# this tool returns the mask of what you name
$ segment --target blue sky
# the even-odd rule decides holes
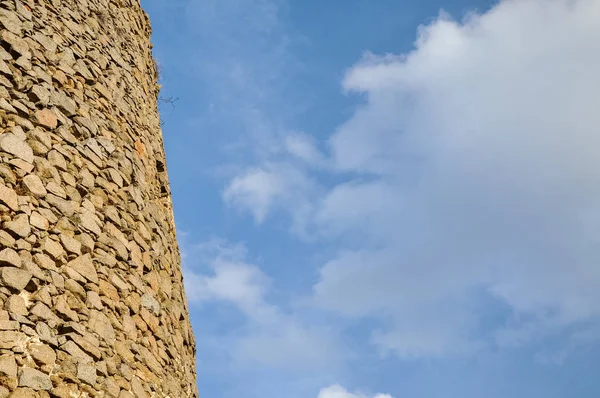
[[[174,105],[161,103],[165,144],[187,292],[197,342],[198,384],[201,396],[219,398],[593,398],[600,396],[600,211],[599,111],[600,99],[600,3],[595,0],[446,1],[428,0],[141,0],[153,23],[154,54],[161,68],[162,97],[179,98]]]

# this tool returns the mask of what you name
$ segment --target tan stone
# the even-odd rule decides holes
[[[32,314],[44,320],[52,320],[56,319],[56,316],[50,308],[46,305],[40,302],[39,302],[30,310],[31,314]]]
[[[27,336],[21,332],[15,331],[0,331],[0,349],[8,349],[10,350],[15,348],[24,346],[26,339],[27,341]]]
[[[80,297],[83,300],[87,299],[86,298],[86,292],[82,285],[76,281],[72,279],[67,279],[65,282],[65,289],[66,289],[71,292],[75,295]]]
[[[0,203],[7,205],[10,209],[14,210],[18,210],[18,196],[16,192],[12,189],[0,183]]]
[[[86,302],[89,308],[94,308],[98,310],[102,310],[103,309],[103,305],[99,295],[96,292],[90,291],[88,292],[87,293],[87,300]]]
[[[13,354],[6,355],[0,356],[0,379],[5,378],[16,380],[17,378],[17,365]]]
[[[78,204],[72,201],[63,199],[52,194],[48,194],[45,198],[46,202],[55,207],[65,216],[69,217],[73,216],[78,209]]]
[[[71,309],[63,296],[59,296],[54,307],[54,309],[58,315],[59,313],[63,319],[65,318],[69,320],[79,322],[79,317],[76,312]]]
[[[12,221],[8,221],[4,223],[4,228],[14,234],[23,237],[27,237],[31,232],[31,227],[29,221],[29,217],[25,214],[20,214],[14,217]]]
[[[17,388],[10,396],[10,398],[37,398],[39,395],[33,389],[29,388]]]
[[[34,113],[35,121],[40,125],[47,128],[51,129],[55,129],[58,125],[58,120],[56,115],[52,111],[48,109],[40,110]]]
[[[89,323],[91,330],[98,334],[102,339],[111,344],[113,344],[115,340],[115,332],[108,318],[103,313],[93,310],[90,317]]]
[[[0,25],[1,25],[12,33],[17,35],[21,35],[22,23],[16,13],[14,13],[8,10],[0,9]]]
[[[0,266],[4,266],[21,267],[22,265],[22,261],[20,257],[17,252],[10,248],[6,248],[0,252]]]
[[[70,340],[65,343],[65,344],[61,346],[61,349],[68,353],[72,358],[78,362],[84,363],[88,363],[93,362],[93,359],[87,354],[76,344]]]
[[[8,232],[2,229],[0,229],[0,246],[3,246],[9,248],[14,247],[16,242],[17,242]]]
[[[46,196],[47,191],[44,185],[39,176],[34,174],[30,174],[23,178],[23,183],[26,188],[31,195],[41,198]]]
[[[29,46],[26,40],[23,39],[10,31],[6,30],[7,31],[2,32],[1,37],[3,41],[9,44],[12,50],[26,58],[30,58],[31,54],[29,51]]]
[[[19,330],[20,326],[19,322],[15,321],[4,320],[0,320],[0,330]]]
[[[55,167],[60,170],[67,171],[67,163],[64,156],[59,151],[55,150],[52,150],[48,153],[47,158],[51,165]]]
[[[83,363],[80,363],[77,368],[77,377],[81,380],[93,386],[96,382],[96,370],[95,366],[91,363],[87,364]]]
[[[23,160],[28,163],[33,163],[34,159],[33,149],[22,139],[11,133],[0,135],[0,149],[5,152],[9,153]]]
[[[101,221],[90,211],[82,210],[78,217],[79,227],[83,228],[86,232],[91,232],[98,236],[103,232],[100,227]]]
[[[135,362],[135,356],[127,346],[127,344],[123,342],[119,341],[114,346],[116,354],[120,357],[126,361],[132,364]]]
[[[89,281],[94,283],[98,283],[98,275],[95,268],[90,255],[88,253],[69,262],[67,266],[75,271],[83,277]]]
[[[117,302],[121,299],[120,298],[119,294],[116,288],[110,283],[104,280],[100,280],[99,283],[99,294],[100,294],[107,297],[113,302]]]
[[[40,268],[48,270],[57,270],[56,264],[54,260],[53,260],[47,255],[42,253],[38,253],[33,256],[34,263],[37,264]]]
[[[46,344],[38,343],[33,344],[29,345],[29,352],[34,359],[39,363],[43,364],[50,365],[54,364],[56,360],[56,354],[54,350]]]
[[[38,370],[30,368],[24,368],[21,370],[21,374],[19,378],[19,387],[26,387],[30,388],[34,390],[51,390],[53,386],[48,374],[43,373]]]
[[[10,313],[16,315],[27,315],[28,313],[25,301],[22,296],[16,295],[12,295],[7,298],[5,305],[5,309]]]
[[[155,298],[148,294],[144,294],[141,298],[141,305],[145,307],[146,309],[151,310],[157,317],[160,313],[161,308],[160,304]]]
[[[42,245],[44,252],[51,256],[55,260],[60,258],[60,257],[64,255],[64,251],[62,245],[59,243],[48,237],[47,237],[43,240]]]
[[[90,334],[86,332],[84,336],[74,333],[68,336],[68,338],[72,339],[86,354],[92,356],[95,360],[99,360],[102,356],[102,352],[97,348],[100,344],[99,340]]]
[[[60,240],[62,244],[66,251],[72,254],[80,255],[82,254],[81,250],[81,246],[82,246],[80,242],[74,238],[65,234],[61,234],[60,236]]]
[[[49,221],[39,213],[37,212],[32,212],[32,213],[29,220],[31,225],[32,226],[38,229],[43,230],[45,231],[49,229],[50,225]]]
[[[17,290],[21,290],[25,288],[31,279],[32,277],[32,273],[23,269],[10,267],[0,268],[0,284],[3,286],[7,286]]]
[[[103,390],[107,393],[109,397],[118,398],[119,398],[120,388],[111,378],[108,378],[104,381],[103,386]]]

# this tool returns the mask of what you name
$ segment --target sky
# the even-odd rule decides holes
[[[198,386],[201,398],[591,398],[600,396],[600,161],[600,77],[600,1],[587,0],[141,0],[153,23],[154,55],[159,65],[162,91],[160,109],[187,295],[197,343]]]

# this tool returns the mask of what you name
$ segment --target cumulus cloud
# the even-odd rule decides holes
[[[508,305],[512,314],[535,317],[534,324],[560,327],[600,316],[600,268],[596,265],[600,254],[600,161],[598,157],[600,114],[594,110],[600,102],[600,81],[597,77],[600,55],[595,50],[600,44],[600,4],[594,0],[504,1],[488,12],[457,22],[444,15],[431,24],[420,29],[415,49],[406,55],[369,56],[349,70],[343,83],[344,90],[366,94],[367,102],[330,139],[332,155],[338,170],[371,174],[372,180],[333,188],[324,200],[318,217],[351,229],[359,226],[378,246],[348,250],[322,267],[320,280],[315,287],[316,300],[324,307],[357,316],[384,314],[391,323],[373,335],[373,342],[403,356],[435,355],[477,348],[481,324],[473,304],[485,294]],[[499,327],[524,328],[518,320]]]
[[[317,398],[394,398],[390,395],[386,394],[366,395],[358,393],[352,393],[348,391],[340,385],[334,385],[320,390]]]
[[[344,248],[321,268],[319,280],[314,287],[314,302],[321,308],[355,318],[376,317],[382,326],[373,332],[372,341],[383,351],[406,357],[434,356],[475,351],[483,345],[532,339],[539,334],[592,322],[600,316],[600,160],[597,152],[600,145],[600,80],[597,73],[600,67],[600,2],[593,0],[504,0],[484,14],[472,14],[460,22],[442,14],[432,23],[419,29],[414,50],[400,55],[368,55],[348,71],[342,85],[345,92],[362,94],[366,101],[328,140],[331,167],[342,175],[352,174],[356,177],[328,188],[321,196],[302,195],[302,188],[282,191],[310,201],[303,218],[323,240]],[[241,203],[263,219],[273,208],[297,208],[297,202],[284,200],[276,202],[246,200]],[[480,302],[493,303],[495,322],[485,322]],[[296,144],[295,155],[311,160],[313,153]],[[284,198],[278,191],[268,197]],[[311,173],[300,167],[299,175]]]

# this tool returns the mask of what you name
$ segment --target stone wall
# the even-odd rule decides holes
[[[0,0],[0,397],[197,397],[195,378],[195,348],[182,281],[157,104],[157,71],[151,55],[150,25],[137,0]]]

